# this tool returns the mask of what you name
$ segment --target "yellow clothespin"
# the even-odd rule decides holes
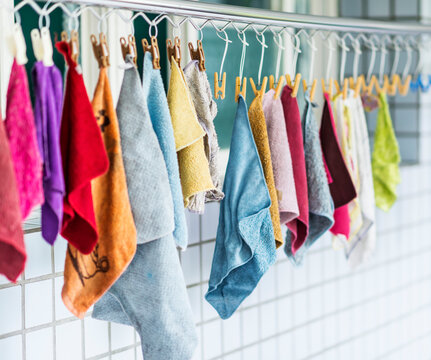
[[[257,88],[254,82],[253,78],[250,77],[250,83],[255,96],[261,96],[263,99],[263,96],[265,93],[268,80],[268,77],[265,76],[263,79],[262,84],[260,89],[257,89]]]
[[[325,81],[326,80],[322,78],[321,81],[322,91],[323,93],[327,93],[329,96],[329,98],[332,98],[332,94],[334,79],[331,77],[329,80],[328,88],[326,88]]]
[[[238,75],[236,78],[235,85],[235,101],[238,102],[239,95],[243,95],[242,96],[245,100],[246,96],[247,80],[247,79],[248,78],[244,77],[241,83],[241,79]],[[242,90],[241,88],[242,85]]]
[[[136,43],[135,38],[133,35],[129,35],[127,39],[127,40],[123,37],[120,38],[120,41],[123,58],[125,60],[127,55],[128,55],[132,56],[133,62],[136,66],[137,56]]]
[[[216,71],[214,74],[214,95],[216,99],[220,99],[219,98],[223,99],[225,98],[226,80],[226,72],[224,72],[222,78],[221,83],[221,87],[220,84],[219,79],[219,75]]]
[[[285,75],[287,85],[292,89],[292,91],[291,96],[295,98],[297,95],[301,81],[301,73],[297,73],[295,76],[294,82],[292,83],[290,75],[288,74]]]
[[[310,95],[310,101],[312,102],[314,98],[315,92],[316,91],[317,79],[314,79],[311,84]],[[302,82],[304,91],[305,93],[308,89],[309,88],[305,79],[302,80]]]
[[[190,54],[190,58],[193,60],[197,60],[198,62],[199,67],[200,71],[204,71],[206,70],[205,63],[205,57],[201,40],[197,40],[197,46],[195,50],[191,42],[188,43],[188,46]]]
[[[147,39],[142,39],[142,44],[144,52],[150,52],[152,56],[152,59],[153,69],[161,69],[160,64],[160,54],[157,39],[154,35],[150,37],[151,44],[148,43]]]
[[[92,44],[94,55],[98,63],[99,67],[99,68],[106,67],[110,66],[109,57],[109,50],[106,39],[106,35],[105,34],[101,32],[99,35],[99,43],[98,43],[95,35],[91,35],[90,38]]]
[[[279,77],[278,82],[276,87],[274,79],[275,80],[273,75],[270,75],[269,78],[269,88],[275,90],[274,99],[277,99],[279,96],[281,92],[284,80],[284,76],[283,75]]]

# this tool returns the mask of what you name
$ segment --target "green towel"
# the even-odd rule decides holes
[[[397,197],[396,188],[400,181],[400,173],[399,169],[400,157],[399,149],[396,137],[394,131],[385,93],[380,93],[379,97],[380,103],[377,120],[372,158],[372,166],[376,205],[384,211],[388,211],[395,202]]]

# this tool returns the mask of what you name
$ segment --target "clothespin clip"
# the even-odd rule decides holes
[[[99,36],[99,43],[97,43],[97,40],[95,35],[91,35],[90,38],[92,45],[94,54],[99,66],[99,68],[106,67],[110,66],[109,57],[109,49],[107,45],[106,36],[104,33],[100,33]]]
[[[78,62],[79,54],[79,36],[77,31],[75,30],[71,30],[70,35],[70,39],[66,31],[62,31],[61,36],[61,40],[64,41],[68,42],[71,49],[71,56],[72,60],[76,63]]]
[[[257,88],[254,82],[253,78],[250,77],[250,83],[252,88],[255,95],[256,96],[260,95],[262,98],[266,91],[267,81],[268,83],[268,77],[265,76],[263,79],[262,84],[260,89],[257,89]]]
[[[279,77],[278,82],[276,87],[275,84],[275,79],[273,75],[270,75],[269,78],[269,88],[275,90],[274,99],[277,99],[279,96],[281,92],[284,80],[284,76],[283,75]]]
[[[306,92],[310,86],[310,93],[309,98],[310,96],[310,101],[313,102],[316,89],[317,81],[317,79],[315,79],[310,83],[312,84],[307,85],[307,83],[305,79],[302,80],[304,92]]]
[[[297,73],[295,76],[294,83],[292,83],[290,75],[288,74],[285,75],[287,85],[292,89],[291,97],[295,98],[297,95],[299,89],[301,77],[302,76],[301,73]]]
[[[37,28],[32,30],[30,34],[31,36],[32,46],[36,61],[41,61],[43,60],[43,56],[44,54],[42,41],[41,36],[39,29],[38,30]]]
[[[125,60],[127,55],[128,55],[132,56],[133,62],[136,66],[137,57],[136,44],[135,38],[133,35],[129,35],[127,40],[123,37],[120,38],[121,49],[123,57],[124,61]]]
[[[181,68],[181,48],[180,39],[177,37],[174,38],[174,44],[171,39],[166,39],[167,52],[168,57],[170,64],[172,60],[172,57],[177,64],[178,64],[179,68]]]
[[[13,55],[19,65],[25,65],[28,61],[26,54],[26,45],[21,25],[18,23],[14,23],[12,30],[12,35],[10,39],[10,48]]]
[[[245,100],[246,96],[247,79],[248,78],[244,77],[241,83],[241,79],[238,75],[236,78],[235,87],[235,101],[238,102],[239,95],[243,95],[242,96]],[[241,86],[242,84],[242,88],[241,90]]]
[[[219,75],[216,71],[214,74],[214,95],[216,99],[219,99],[219,96],[222,100],[223,99],[225,98],[226,80],[226,72],[223,73],[221,83],[221,87],[220,84],[219,79]]]
[[[189,53],[190,51],[190,56],[192,60],[198,60],[198,63],[200,71],[204,71],[206,70],[205,65],[205,57],[202,45],[202,41],[201,40],[197,40],[197,47],[195,50],[192,43],[190,42],[188,43]]]
[[[155,36],[151,36],[150,40],[151,42],[151,46],[148,42],[146,38],[142,39],[142,44],[144,52],[150,52],[152,55],[152,59],[153,69],[161,69],[160,64],[160,56],[158,44],[157,39]]]

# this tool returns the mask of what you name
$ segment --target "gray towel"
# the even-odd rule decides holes
[[[185,79],[190,91],[191,96],[198,118],[199,122],[206,134],[204,138],[205,153],[209,164],[210,173],[215,189],[199,193],[192,197],[188,206],[189,210],[200,213],[204,213],[205,202],[221,201],[224,197],[224,193],[222,192],[221,171],[219,165],[219,148],[217,136],[213,121],[217,114],[217,106],[213,98],[210,85],[206,73],[199,70],[198,61],[194,60],[189,63],[184,69]]]

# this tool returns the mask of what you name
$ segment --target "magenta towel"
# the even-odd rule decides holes
[[[35,124],[34,118],[32,110],[25,67],[17,64],[16,60],[14,60],[11,72],[8,88],[5,126],[9,142],[14,168],[20,203],[21,212],[23,221],[29,215],[33,207],[42,203],[44,199],[42,185],[42,163],[37,144]]]
[[[298,106],[297,99],[291,96],[292,89],[287,86],[285,86],[282,92],[281,97],[285,120],[287,134],[292,161],[292,165],[296,192],[298,206],[299,208],[299,216],[286,224],[291,233],[291,251],[293,255],[304,243],[308,235],[309,215],[307,178],[306,173],[304,148],[300,113]]]
[[[267,128],[275,183],[279,205],[280,221],[282,225],[298,217],[299,210],[292,165],[292,160],[286,128],[286,124],[282,104],[280,98],[274,99],[275,90],[271,89],[263,96],[263,107]]]

